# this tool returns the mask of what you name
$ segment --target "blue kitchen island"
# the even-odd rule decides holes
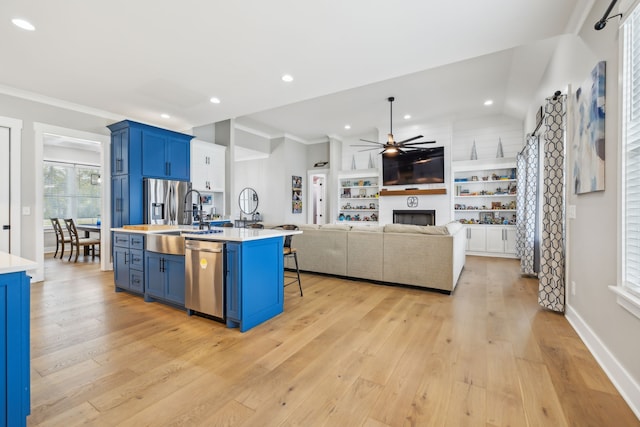
[[[214,228],[215,233],[203,234],[189,226],[163,226],[159,227],[139,225],[113,229],[115,238],[122,240],[123,236],[143,236],[151,234],[178,234],[185,240],[199,240],[225,243],[225,311],[224,320],[228,327],[236,327],[244,332],[283,312],[284,306],[284,278],[283,245],[285,235],[300,234],[300,231],[284,230],[232,228]],[[143,265],[132,271],[139,276],[135,283],[144,283],[144,287],[135,290],[116,285],[117,290],[132,290],[145,296],[145,301],[158,300],[156,272],[150,270],[154,265],[165,266],[163,270],[182,267],[183,271],[173,272],[164,283],[168,294],[175,295],[185,289],[184,260],[181,265],[175,260],[176,255],[152,254],[161,260],[156,263]],[[114,278],[125,276],[119,270],[122,266],[114,262]],[[179,302],[175,297],[165,301],[160,297],[160,301],[180,306]],[[162,256],[171,259],[172,263],[162,262]],[[147,259],[149,255],[145,244],[145,253],[140,255]]]
[[[0,304],[1,308],[0,323],[0,426],[26,426],[26,419],[30,412],[30,279],[26,271],[37,267],[37,263],[0,251]]]

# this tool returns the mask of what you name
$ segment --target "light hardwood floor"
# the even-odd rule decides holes
[[[243,334],[213,321],[196,317],[158,303],[145,303],[141,297],[114,292],[112,273],[98,271],[98,262],[80,260],[78,264],[48,258],[45,263],[47,281],[32,285],[32,413],[28,419],[28,426],[317,426],[640,426],[638,421],[563,316],[540,309],[536,303],[537,281],[519,276],[517,260],[469,257],[453,297],[422,290],[377,285],[308,274],[303,275],[304,298],[299,296],[296,285],[285,288],[285,313]]]

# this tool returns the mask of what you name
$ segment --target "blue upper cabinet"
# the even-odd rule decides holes
[[[181,180],[186,181],[190,180],[190,142],[193,136],[134,122],[129,120],[125,120],[108,126],[112,133],[111,137],[112,149],[112,175],[134,175],[143,177]]]
[[[188,181],[190,178],[190,145],[191,136],[165,132],[150,132],[143,133],[142,140],[142,173],[145,177],[149,177]]]
[[[111,131],[111,151],[112,197],[111,203],[112,217],[112,224],[115,228],[130,224],[143,224],[143,178],[160,178],[186,181],[190,181],[190,143],[192,136],[179,133],[131,121],[125,120],[108,126]]]

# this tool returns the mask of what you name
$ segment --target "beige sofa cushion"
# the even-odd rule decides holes
[[[453,258],[453,244],[454,240],[452,236],[416,234],[409,236],[405,233],[389,233],[385,231],[383,240],[384,254],[383,280],[387,282],[398,283],[451,291],[454,285]]]
[[[324,224],[319,226],[320,229],[325,230],[338,230],[347,231],[351,230],[352,226],[347,224]]]
[[[401,233],[428,234],[429,235],[448,235],[450,234],[447,226],[422,226],[406,224],[389,224],[384,226],[384,232]]]
[[[296,248],[298,255],[299,268],[305,271],[320,272],[342,276],[346,276],[347,268],[347,237],[348,231],[343,229],[303,228],[301,226],[302,234],[294,235],[292,239],[292,246]],[[284,265],[288,268],[293,268],[295,267],[291,259],[287,258]]]
[[[357,226],[347,233],[347,277],[361,278],[379,281],[383,280],[383,236],[382,227],[371,227]]]

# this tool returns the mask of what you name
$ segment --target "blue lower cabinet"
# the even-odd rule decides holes
[[[226,307],[227,311],[227,327],[238,327],[243,332],[283,312],[284,299],[283,280],[283,237],[248,241],[240,243],[228,242],[227,247]]]
[[[144,235],[125,233],[114,233],[113,241],[114,243],[113,251],[114,279],[116,291],[126,290],[141,294],[144,292]]]
[[[30,301],[29,276],[24,272],[0,274],[0,307],[4,315],[0,316],[0,426],[26,426],[26,419],[30,412]]]
[[[145,300],[152,301],[156,299],[160,299],[183,307],[185,300],[185,263],[184,256],[163,254],[146,251],[144,257],[144,284]]]

